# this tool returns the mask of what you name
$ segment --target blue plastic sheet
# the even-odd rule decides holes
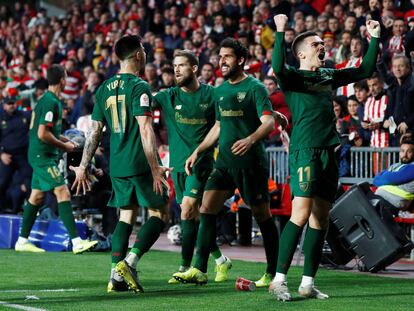
[[[36,220],[29,237],[29,240],[37,246],[49,251],[67,251],[71,250],[71,245],[69,236],[67,231],[63,224],[60,220],[50,220],[46,221],[42,220]],[[22,216],[0,215],[0,249],[6,249],[13,248],[18,238],[22,220]],[[80,238],[86,238],[87,227],[85,223],[77,220],[76,225]]]

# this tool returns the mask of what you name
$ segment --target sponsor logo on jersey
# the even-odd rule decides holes
[[[141,95],[140,100],[140,106],[143,107],[149,107],[150,103],[149,100],[149,96],[145,93]]]
[[[46,113],[45,117],[45,121],[50,122],[54,121],[53,120],[53,113],[54,112],[50,111]]]
[[[238,92],[237,95],[237,99],[240,103],[241,102],[245,99],[246,95],[246,92]]]
[[[191,189],[191,191],[190,192],[194,194],[197,194],[198,193],[198,189]]]
[[[219,108],[220,116],[225,117],[240,117],[244,115],[244,114],[243,110],[225,110],[220,107]]]
[[[206,118],[187,118],[183,116],[178,112],[175,113],[175,118],[178,124],[179,123],[193,125],[203,125],[208,123]]]

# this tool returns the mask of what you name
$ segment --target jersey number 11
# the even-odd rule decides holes
[[[121,95],[117,96],[111,96],[107,99],[105,108],[110,109],[111,113],[112,126],[112,130],[114,133],[118,133],[125,132],[126,114],[126,112],[125,95]],[[119,112],[118,108],[118,104],[120,104],[121,108]]]

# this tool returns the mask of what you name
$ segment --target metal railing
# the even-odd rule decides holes
[[[399,147],[381,148],[359,147],[352,147],[350,151],[350,163],[351,177],[343,177],[340,179],[341,183],[351,184],[363,181],[372,182],[374,176],[391,165],[399,161]],[[266,149],[269,156],[270,177],[278,183],[284,183],[289,175],[288,155],[285,151],[283,147],[270,147]]]

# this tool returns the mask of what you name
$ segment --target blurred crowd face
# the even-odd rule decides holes
[[[342,116],[342,108],[340,104],[338,103],[339,102],[333,101],[333,108],[336,119],[340,119]]]
[[[13,100],[3,104],[3,110],[9,115],[15,114],[13,113],[15,112],[17,108],[16,101]]]
[[[357,101],[350,99],[349,99],[347,103],[347,105],[348,113],[352,116],[357,116],[358,112],[358,105],[359,105]]]
[[[275,82],[271,79],[265,79],[264,82],[264,84],[269,94],[270,95],[274,93],[277,89],[277,86]]]
[[[359,103],[365,103],[368,97],[368,93],[365,89],[355,88],[355,95]]]
[[[285,42],[288,43],[288,44],[293,42],[295,37],[295,32],[292,30],[287,30],[285,33]]]
[[[393,24],[393,34],[396,36],[402,36],[404,32],[405,28],[405,25],[403,20],[395,20]]]
[[[355,17],[353,16],[349,16],[345,19],[344,28],[344,29],[349,31],[354,32],[356,28],[356,22],[357,22]]]
[[[175,78],[176,84],[181,87],[183,87],[187,86],[193,82],[196,78],[194,73],[198,70],[197,66],[191,66],[187,58],[188,57],[178,56],[174,58],[173,63]]]
[[[306,18],[305,22],[306,26],[306,30],[308,31],[312,31],[316,29],[316,24],[317,26],[316,20],[312,15],[308,15]]]
[[[341,44],[345,46],[350,46],[351,42],[351,38],[352,38],[350,34],[348,33],[343,33],[342,36],[341,40]]]
[[[392,60],[392,72],[394,76],[398,79],[402,79],[410,74],[410,69],[409,60],[404,58],[396,58]]]
[[[319,16],[317,20],[317,29],[322,32],[325,32],[328,28],[328,19],[324,16]]]
[[[209,81],[213,78],[214,74],[214,68],[209,64],[204,64],[201,71],[201,76],[204,81]]]
[[[331,18],[330,18],[328,22],[328,26],[329,30],[333,33],[336,33],[338,31],[339,27],[339,23],[337,18],[333,17]]]
[[[382,81],[381,81],[377,78],[373,78],[368,80],[368,85],[371,96],[375,97],[379,95],[383,90],[384,87]]]
[[[352,55],[354,58],[358,58],[358,57],[362,56],[362,45],[360,40],[355,38],[354,37],[351,41],[351,51]]]

